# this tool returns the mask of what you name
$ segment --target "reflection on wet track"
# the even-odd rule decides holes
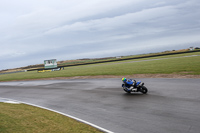
[[[191,132],[196,133],[200,131],[200,83],[199,85],[200,79],[135,79],[144,81],[146,86],[149,90],[148,94],[146,95],[139,93],[128,94],[123,91],[121,87],[121,79],[83,79],[81,80],[78,79],[74,80],[58,80],[30,81],[4,82],[0,83],[0,98],[8,98],[38,105],[71,115],[89,122],[114,132],[121,133],[159,133],[163,132],[178,133],[176,132],[185,133]]]

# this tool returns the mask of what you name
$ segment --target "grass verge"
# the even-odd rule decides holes
[[[97,129],[85,124],[57,113],[43,109],[23,104],[18,104],[0,103],[0,123],[1,121],[0,128],[0,132],[3,133],[14,133],[12,132],[19,133],[103,133]]]
[[[66,67],[65,70],[59,71],[41,73],[37,73],[37,71],[26,72],[22,73],[17,73],[4,75],[0,75],[0,81],[22,80],[33,79],[51,78],[60,77],[64,77],[85,76],[107,75],[113,75],[118,76],[123,75],[144,74],[177,74],[188,75],[186,74],[195,75],[200,75],[200,52],[196,52],[195,55],[197,55],[198,56],[190,56],[194,54],[190,53],[177,55],[166,56],[158,57],[133,60],[124,61],[120,61],[109,63],[104,63],[89,65],[80,66]],[[153,59],[158,59],[156,60],[151,60]]]

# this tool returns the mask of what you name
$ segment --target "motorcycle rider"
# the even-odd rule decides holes
[[[122,81],[125,85],[126,86],[132,90],[132,91],[136,91],[137,90],[136,87],[136,80],[129,79],[127,80],[126,78],[122,78]],[[132,84],[132,82],[133,82],[133,83]]]

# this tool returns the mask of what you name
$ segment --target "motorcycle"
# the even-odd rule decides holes
[[[136,82],[135,80],[129,79],[126,83],[122,83],[123,90],[128,93],[135,92],[140,92],[144,94],[145,94],[149,91],[148,90],[144,85],[144,83],[140,81]]]

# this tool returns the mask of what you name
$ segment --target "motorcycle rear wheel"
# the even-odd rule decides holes
[[[141,91],[143,94],[147,94],[148,90],[145,86],[143,86],[141,87]]]

